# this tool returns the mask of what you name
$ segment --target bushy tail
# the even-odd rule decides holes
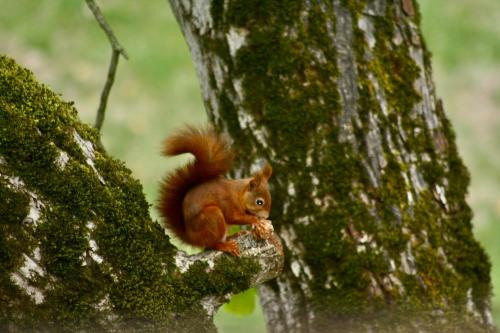
[[[159,208],[160,213],[164,219],[165,226],[177,236],[181,240],[186,241],[186,234],[182,210],[182,205],[184,197],[189,190],[198,184],[227,173],[231,167],[234,156],[227,138],[217,135],[213,128],[209,127],[203,128],[197,128],[190,126],[186,126],[185,128],[175,133],[167,138],[164,144],[163,154],[167,156],[173,156],[185,153],[190,153],[195,156],[195,160],[182,167],[177,168],[176,170],[166,176],[161,186]]]

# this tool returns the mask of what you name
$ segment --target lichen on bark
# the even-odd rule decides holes
[[[260,290],[270,330],[276,332],[300,332],[327,331],[335,328],[356,331],[388,326],[400,330],[418,329],[488,331],[492,329],[489,311],[490,283],[488,258],[473,236],[471,229],[471,212],[465,201],[468,174],[457,152],[453,132],[434,90],[429,55],[419,29],[419,12],[415,1],[364,1],[335,0],[331,2],[291,1],[259,1],[251,3],[239,0],[212,1],[210,11],[199,12],[192,9],[194,1],[170,1],[193,54],[210,119],[234,138],[239,155],[238,161],[242,174],[252,167],[252,161],[246,157],[258,155],[270,160],[275,170],[272,181],[274,225],[284,242],[286,257],[284,274]]]

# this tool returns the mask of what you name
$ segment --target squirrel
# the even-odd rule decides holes
[[[195,160],[175,170],[166,176],[161,185],[158,209],[164,221],[165,227],[185,243],[197,247],[220,250],[236,256],[240,254],[238,244],[232,239],[235,235],[228,237],[228,225],[252,225],[254,233],[258,238],[264,239],[269,237],[272,230],[272,224],[268,219],[271,206],[271,198],[268,181],[272,173],[272,168],[267,161],[260,171],[249,178],[237,179],[229,179],[222,176],[231,169],[234,156],[228,138],[217,134],[212,127],[197,128],[192,126],[187,126],[165,139],[162,153],[167,156],[173,156],[189,152],[195,156]]]

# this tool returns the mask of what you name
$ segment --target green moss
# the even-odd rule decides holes
[[[238,27],[250,27],[255,26],[259,28],[264,25],[277,25],[281,28],[287,24],[293,23],[295,15],[302,9],[303,5],[300,1],[288,0],[278,2],[261,0],[249,2],[238,0],[228,2],[225,16],[227,25],[232,25]]]
[[[445,331],[468,325],[472,317],[463,316],[467,290],[472,287],[475,300],[486,299],[489,291],[489,264],[470,231],[470,211],[464,201],[468,176],[451,142],[454,138],[441,111],[437,110],[438,122],[444,126],[429,131],[423,115],[415,114],[416,105],[423,99],[413,85],[422,74],[430,75],[430,55],[424,45],[424,70],[411,58],[409,44],[418,49],[408,24],[419,24],[420,16],[414,0],[416,15],[411,17],[401,12],[401,2],[387,1],[383,15],[365,15],[374,27],[375,44],[370,47],[357,23],[367,2],[342,0],[341,6],[349,11],[353,20],[353,45],[357,76],[357,119],[347,119],[347,127],[352,126],[353,144],[341,139],[339,126],[343,116],[337,84],[339,73],[336,50],[331,39],[336,30],[334,17],[338,14],[330,5],[309,3],[307,10],[300,1],[294,3],[227,1],[227,15],[216,17],[216,26],[225,33],[232,27],[245,29],[248,33],[243,46],[231,58],[225,38],[204,36],[207,54],[215,53],[227,65],[229,78],[222,89],[210,80],[221,106],[219,124],[233,134],[243,172],[247,171],[255,155],[273,157],[273,211],[271,216],[277,231],[291,223],[304,250],[302,259],[314,278],[310,286],[313,299],[306,300],[318,319],[318,331],[326,331],[345,323],[349,327],[365,320],[383,325],[395,325],[396,319],[426,317],[430,326],[437,323]],[[384,160],[376,184],[372,183],[365,166],[373,163],[367,155],[367,135],[374,120],[379,130]],[[241,132],[242,110],[265,134],[269,147],[263,147],[253,134]],[[372,296],[369,291],[373,278],[381,287],[389,277],[400,280],[405,293],[401,296],[398,286],[385,287],[382,296]],[[407,274],[401,270],[403,256],[411,256],[418,274]],[[243,105],[234,105],[235,90],[231,80],[240,79],[244,100]],[[436,184],[445,188],[450,212],[434,193]],[[436,308],[444,309],[450,325],[441,324],[431,314]],[[382,111],[372,76],[376,79],[387,103],[387,110]],[[426,187],[420,192],[413,183],[414,168],[422,176]],[[374,238],[369,244],[361,245],[352,233],[363,232]],[[287,248],[285,267],[289,267],[294,254]],[[222,9],[221,2],[214,2],[212,12]],[[393,271],[387,258],[393,258],[397,269]],[[401,34],[401,43],[395,43],[396,34]],[[448,264],[456,268],[460,274],[455,274]],[[322,54],[327,63],[318,61]],[[320,203],[309,200],[313,195]],[[363,196],[368,202],[358,202]],[[454,301],[460,306],[450,306]]]
[[[29,248],[32,243],[27,234],[19,229],[29,211],[29,198],[24,194],[13,190],[4,179],[0,176],[0,216],[0,306],[3,310],[0,313],[0,329],[4,328],[6,322],[10,311],[30,311],[31,308],[28,296],[19,298],[17,303],[10,303],[11,297],[19,293],[19,289],[10,278],[9,273],[15,268],[20,266],[24,260],[20,249]],[[2,171],[2,164],[0,164],[0,174]],[[29,221],[25,221],[24,223],[28,226]],[[14,237],[7,237],[11,235]]]
[[[474,301],[479,305],[481,311],[489,307],[488,300],[491,294],[491,279],[490,277],[491,265],[490,261],[483,248],[474,238],[472,231],[472,212],[465,199],[470,180],[470,176],[459,155],[455,140],[455,135],[450,123],[443,111],[441,102],[437,104],[437,113],[442,121],[442,128],[443,134],[446,139],[446,161],[448,165],[448,169],[445,176],[448,180],[448,190],[446,197],[449,207],[449,218],[446,222],[446,229],[455,236],[450,240],[455,250],[449,254],[449,260],[464,278],[466,284],[471,288]]]
[[[318,103],[318,96],[331,96],[320,92],[332,86],[331,79],[336,73],[334,61],[328,70],[319,70],[319,66],[313,64],[313,53],[307,48],[315,46],[302,44],[299,38],[283,38],[290,28],[301,37],[305,35],[315,36],[314,44],[325,52],[324,56],[328,58],[333,56],[335,52],[333,48],[326,51],[323,47],[328,39],[324,18],[320,13],[319,5],[314,5],[310,13],[310,26],[301,25],[293,27],[289,26],[300,13],[303,3],[296,1],[277,2],[259,1],[250,4],[244,1],[229,1],[224,18],[217,16],[214,19],[216,26],[222,26],[221,31],[227,31],[230,26],[253,31],[247,38],[245,46],[239,49],[234,60],[230,57],[225,38],[221,39],[206,37],[203,41],[204,47],[221,58],[228,67],[229,75],[242,79],[242,86],[245,96],[245,103],[242,107],[252,111],[257,122],[265,118],[268,124],[269,134],[273,137],[292,139],[301,149],[290,150],[285,153],[291,155],[304,150],[306,142],[297,139],[296,135],[298,127],[302,131],[315,131],[315,125],[318,120],[327,121],[324,110],[338,107],[337,96],[333,96],[324,101],[324,106]],[[235,134],[241,130],[237,115],[238,111],[233,105],[231,96],[235,94],[234,87],[227,81],[218,97],[220,108],[217,112],[227,121],[229,131]],[[234,135],[236,146],[243,148],[241,161],[244,166],[252,163],[246,156],[252,156],[256,153],[248,151],[247,142],[238,142],[239,135]],[[297,92],[295,96],[289,94],[289,90],[284,87],[284,82]],[[216,1],[212,6],[213,14],[219,10],[220,4]],[[317,107],[309,107],[307,100],[317,102]],[[299,162],[304,160],[304,156],[289,159]],[[306,81],[311,84],[306,90],[302,84]],[[296,76],[288,76],[292,69]],[[253,147],[259,147],[260,143],[254,142]],[[308,93],[308,98],[303,98],[304,93]]]
[[[0,197],[3,199],[0,203],[0,221],[2,221],[2,225],[9,226],[22,223],[23,219],[28,215],[29,209],[29,198],[25,194],[17,192],[11,189],[7,182],[2,178],[0,178]]]
[[[208,264],[200,262],[195,264],[190,267],[185,278],[174,283],[175,289],[180,290],[180,293],[185,295],[185,303],[179,305],[181,309],[185,307],[186,311],[190,309],[192,305],[198,303],[205,295],[224,295],[230,292],[238,293],[249,288],[249,281],[248,276],[252,275],[259,270],[258,264],[249,259],[238,259],[226,256],[221,258],[213,269],[208,269]]]
[[[432,131],[428,130],[424,118],[409,114],[420,98],[413,86],[421,71],[411,58],[405,45],[397,46],[392,43],[393,33],[394,11],[389,4],[385,17],[372,17],[376,32],[376,41],[373,61],[359,61],[361,111],[370,109],[376,113],[384,127],[389,129],[393,139],[400,137],[399,121],[406,135],[403,147],[420,157],[427,155],[426,159],[420,159],[415,163],[429,188],[418,194],[412,207],[407,206],[407,192],[411,190],[400,175],[407,172],[407,162],[399,162],[389,149],[387,141],[383,143],[387,164],[381,179],[381,188],[369,192],[377,201],[377,213],[384,222],[379,233],[387,239],[379,239],[394,258],[404,251],[409,238],[401,234],[401,227],[396,227],[391,232],[391,221],[395,221],[393,207],[401,213],[401,220],[416,238],[410,240],[415,249],[417,270],[420,277],[404,275],[399,276],[404,285],[409,302],[414,306],[413,311],[426,309],[430,305],[445,309],[450,317],[462,323],[463,317],[459,320],[455,317],[462,312],[466,302],[467,290],[471,288],[479,305],[488,297],[490,288],[489,277],[490,264],[484,252],[471,233],[470,210],[464,200],[469,179],[467,171],[457,153],[455,145],[455,139],[448,121],[443,113],[441,103],[437,103],[437,115],[443,127]],[[387,118],[382,114],[373,95],[374,88],[365,76],[367,70],[372,72],[384,89],[390,112]],[[447,179],[447,201],[453,212],[446,213],[432,192],[436,184],[443,186],[444,179]],[[358,59],[363,59],[365,44],[362,31],[356,31]],[[429,54],[424,50],[424,65],[430,76]],[[368,126],[364,125],[364,130],[359,132],[358,139],[362,140]],[[446,261],[459,271],[458,275],[448,268]],[[445,249],[444,258],[438,253],[438,249]],[[408,31],[404,31],[403,38],[411,38]],[[448,303],[462,305],[451,308]],[[368,120],[360,115],[365,125]],[[456,321],[449,326],[455,327]],[[419,21],[419,14],[414,18]]]

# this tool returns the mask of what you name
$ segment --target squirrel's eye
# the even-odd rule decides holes
[[[258,199],[254,202],[259,206],[263,206],[264,204],[264,200],[260,199]]]

